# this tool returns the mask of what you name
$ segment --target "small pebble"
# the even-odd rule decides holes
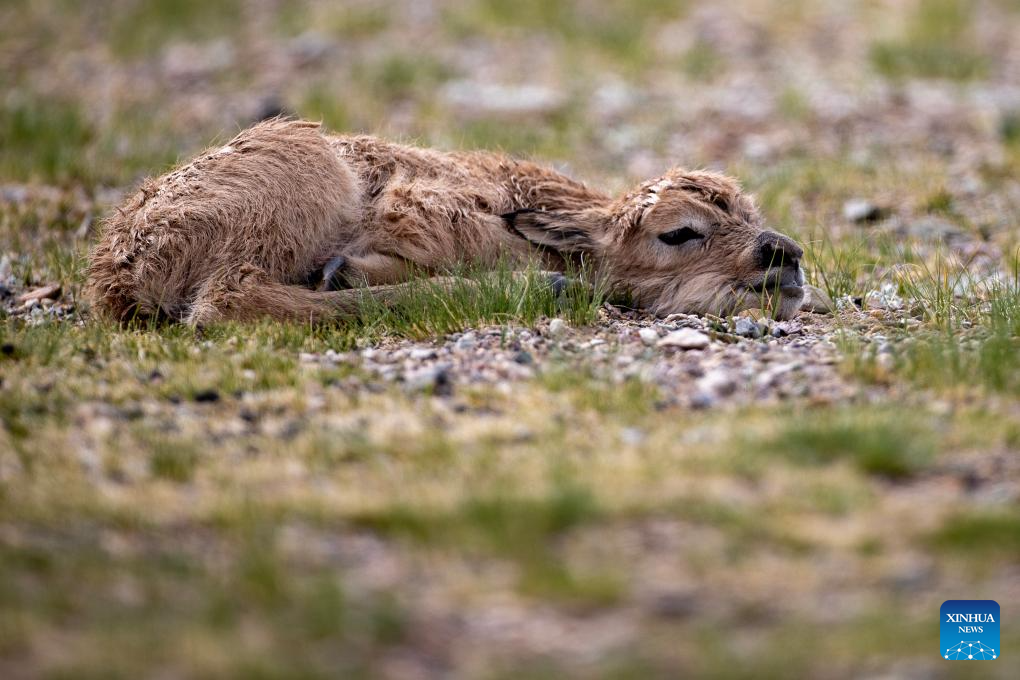
[[[737,384],[731,372],[723,369],[715,369],[710,371],[696,382],[697,391],[716,396],[728,396],[734,393],[737,388]]]
[[[411,391],[426,391],[431,390],[434,395],[441,396],[449,396],[452,392],[452,381],[450,377],[450,366],[443,364],[405,373],[404,379],[406,387]]]
[[[415,348],[410,351],[409,356],[413,360],[419,361],[431,359],[438,357],[435,348]]]
[[[736,320],[734,333],[739,336],[757,339],[762,336],[762,332],[757,323],[751,319],[746,317],[741,317]]]
[[[695,349],[705,349],[710,343],[710,338],[705,334],[695,330],[687,328],[682,328],[668,334],[657,342],[657,347],[675,347],[686,350]]]
[[[771,330],[771,335],[778,338],[803,332],[803,327],[800,323],[793,321],[786,321],[784,322],[778,322],[774,324]]]
[[[801,310],[819,314],[831,314],[835,311],[836,307],[829,295],[815,286],[807,285],[804,286],[805,294],[804,300],[801,305]]]
[[[477,346],[477,339],[474,333],[465,333],[456,341],[455,346],[456,349],[462,351],[473,349]]]
[[[640,339],[643,344],[647,346],[653,346],[659,339],[659,335],[657,331],[651,328],[641,328],[638,333]]]
[[[559,318],[554,318],[549,323],[548,332],[551,337],[559,337],[565,332],[567,325],[565,321]]]
[[[220,395],[215,389],[207,389],[195,393],[194,397],[194,401],[200,403],[214,403],[220,401]]]
[[[884,218],[887,211],[865,199],[853,199],[846,202],[843,207],[843,215],[846,220],[855,223],[874,222]]]

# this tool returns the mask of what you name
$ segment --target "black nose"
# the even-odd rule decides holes
[[[771,269],[785,267],[798,267],[804,251],[792,239],[774,232],[764,232],[758,236],[757,245],[760,266],[764,269]]]

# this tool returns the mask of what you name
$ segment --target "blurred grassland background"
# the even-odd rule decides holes
[[[944,598],[992,598],[1003,605],[1004,658],[981,666],[982,677],[1015,678],[1020,622],[1008,603],[1020,601],[1020,263],[1020,3],[1016,0],[414,0],[329,2],[312,0],[0,0],[0,423],[0,677],[617,677],[973,677],[971,666],[941,663],[932,630]],[[842,304],[825,328],[843,352],[838,370],[857,395],[839,404],[797,400],[699,412],[670,407],[662,384],[608,377],[593,364],[562,357],[510,389],[471,385],[455,402],[387,387],[345,363],[310,368],[303,355],[439,337],[473,325],[497,324],[509,347],[517,332],[559,312],[583,333],[598,333],[600,297],[575,292],[565,313],[548,293],[508,285],[455,308],[426,289],[400,311],[374,310],[356,326],[317,328],[266,323],[194,329],[90,325],[78,303],[84,256],[103,215],[141,180],[264,117],[284,113],[322,120],[326,127],[448,148],[487,148],[532,157],[615,191],[676,165],[725,169],[755,193],[771,226],[804,242],[808,279]],[[14,304],[14,294],[55,281],[63,286],[63,303],[35,311]]]

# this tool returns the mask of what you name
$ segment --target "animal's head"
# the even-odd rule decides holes
[[[604,269],[615,287],[627,290],[638,305],[660,315],[679,312],[726,314],[753,307],[771,307],[778,318],[791,318],[802,303],[804,278],[799,264],[804,251],[791,239],[764,227],[762,217],[750,197],[743,194],[734,180],[715,173],[674,170],[659,178],[650,180],[611,204],[572,211],[519,211],[506,217],[516,231],[533,243],[568,256],[586,254]]]

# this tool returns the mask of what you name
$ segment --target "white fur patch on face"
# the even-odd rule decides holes
[[[649,186],[642,201],[642,218],[646,217],[650,211],[661,199],[660,194],[674,185],[673,181],[665,177],[654,184]]]
[[[227,145],[217,150],[213,155],[223,155],[233,153],[234,151],[233,146]]]

